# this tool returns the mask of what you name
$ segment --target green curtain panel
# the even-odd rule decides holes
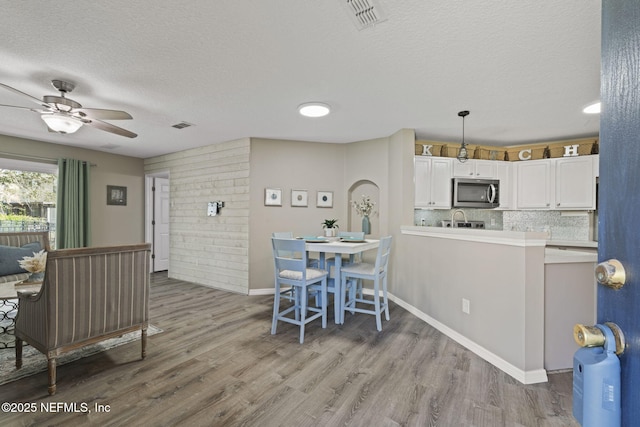
[[[76,159],[59,159],[58,164],[57,220],[56,231],[57,249],[86,247],[90,245],[90,203],[89,199],[90,185],[90,164]]]

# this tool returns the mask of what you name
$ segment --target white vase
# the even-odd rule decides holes
[[[325,237],[335,237],[335,228],[325,228]]]

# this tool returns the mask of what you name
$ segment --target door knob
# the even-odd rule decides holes
[[[576,324],[573,331],[574,339],[577,344],[582,347],[604,347],[607,343],[606,335],[603,329],[608,328],[612,334],[613,342],[609,343],[614,350],[615,348],[615,354],[620,355],[625,351],[626,347],[625,337],[620,327],[616,324],[612,322],[605,322],[604,325],[587,326],[580,324]]]
[[[611,259],[601,263],[596,266],[595,273],[596,280],[603,285],[615,289],[620,289],[625,284],[626,278],[625,270],[621,262],[615,259]]]

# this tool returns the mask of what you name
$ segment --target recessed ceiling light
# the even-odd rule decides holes
[[[588,105],[583,109],[583,113],[588,114],[599,114],[601,111],[601,102],[599,101]]]
[[[306,103],[302,104],[297,108],[300,114],[306,117],[313,117],[311,118],[324,117],[330,113],[330,106],[324,103],[314,102]]]

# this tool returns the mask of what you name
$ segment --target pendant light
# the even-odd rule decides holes
[[[463,124],[462,127],[462,139],[461,146],[458,153],[457,157],[458,161],[462,162],[466,162],[468,159],[468,152],[464,138],[464,118],[470,114],[470,112],[466,110],[458,112],[458,116],[463,118],[462,119]]]

